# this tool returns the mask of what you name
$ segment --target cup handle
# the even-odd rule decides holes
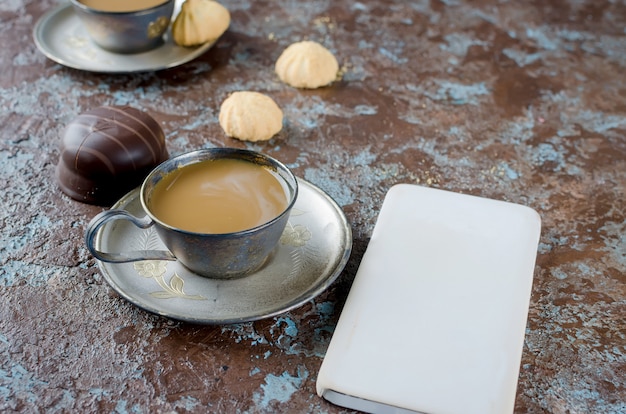
[[[100,213],[93,218],[88,225],[85,237],[86,244],[89,250],[94,257],[104,262],[119,263],[124,263],[145,260],[176,260],[175,256],[170,252],[165,250],[140,250],[123,253],[114,253],[102,252],[95,247],[95,240],[100,228],[110,221],[122,219],[127,220],[139,228],[144,229],[151,227],[154,223],[148,216],[141,218],[136,217],[124,210],[112,209]]]

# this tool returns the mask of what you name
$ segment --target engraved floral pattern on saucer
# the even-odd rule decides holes
[[[45,56],[54,61],[65,66],[86,71],[104,73],[126,73],[155,71],[179,66],[192,60],[206,52],[215,42],[211,42],[192,48],[182,47],[174,44],[169,30],[164,37],[164,44],[150,51],[134,54],[118,54],[104,50],[91,41],[86,30],[69,3],[49,11],[37,21],[33,31],[33,36],[36,46]],[[179,12],[181,2],[177,1],[173,16]]]
[[[298,179],[299,193],[286,228],[277,247],[263,268],[254,273],[241,278],[226,280],[211,279],[194,274],[179,263],[168,261],[147,261],[119,264],[98,262],[101,272],[114,290],[131,303],[147,311],[174,319],[203,324],[224,324],[251,321],[274,316],[295,308],[314,298],[326,289],[341,273],[350,255],[352,244],[351,229],[341,208],[324,192],[312,184],[302,179]],[[153,229],[142,230],[125,221],[115,221],[103,227],[96,238],[97,249],[111,252],[142,249],[166,249]],[[124,209],[137,216],[145,215],[140,203],[138,188],[119,200],[113,207]]]

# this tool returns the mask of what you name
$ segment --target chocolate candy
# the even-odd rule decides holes
[[[158,123],[147,113],[128,106],[103,106],[88,111],[81,114],[68,124],[63,134],[60,157],[56,169],[56,179],[62,191],[74,199],[90,204],[109,205],[126,193],[140,184],[153,168],[168,158],[164,132]]]

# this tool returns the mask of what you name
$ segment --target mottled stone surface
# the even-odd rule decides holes
[[[626,10],[622,0],[469,1],[223,0],[232,14],[231,28],[206,54],[185,65],[160,72],[125,75],[101,75],[66,68],[42,56],[31,39],[34,22],[58,2],[50,0],[3,0],[0,4],[0,190],[3,198],[0,213],[0,411],[51,412],[307,412],[330,413],[346,412],[315,396],[315,377],[386,192],[394,183],[412,183],[520,203],[539,211],[543,224],[516,401],[518,413],[622,413],[626,411]],[[229,146],[257,149],[281,159],[299,175],[324,189],[342,206],[353,228],[354,254],[339,279],[314,301],[276,318],[232,326],[194,326],[154,316],[124,301],[108,285],[82,242],[86,223],[102,208],[78,203],[61,194],[54,181],[61,131],[77,114],[95,106],[132,105],[149,112],[163,125],[171,155],[202,147]],[[277,137],[265,143],[248,144],[226,137],[216,122],[220,103],[231,91],[253,90],[269,94],[285,111],[285,127]],[[342,80],[327,88],[304,92],[279,83],[272,64],[288,44],[305,39],[317,40],[329,48],[341,63]]]

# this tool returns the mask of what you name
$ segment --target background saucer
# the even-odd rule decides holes
[[[350,255],[352,244],[351,229],[341,208],[323,191],[302,179],[298,179],[299,193],[286,228],[276,250],[262,269],[257,272],[242,278],[227,280],[210,279],[194,274],[177,262],[167,261],[147,261],[119,264],[99,262],[100,268],[109,285],[123,297],[135,305],[148,311],[174,319],[206,324],[222,324],[244,322],[270,317],[300,306],[323,292],[340,274]],[[165,248],[153,229],[142,230],[125,221],[115,221],[103,227],[96,238],[96,247],[100,250],[109,252]],[[123,209],[137,216],[145,216],[139,198],[139,190],[133,190],[112,207]]]
[[[35,26],[33,33],[35,44],[42,53],[50,59],[65,66],[86,71],[106,73],[124,73],[154,71],[178,66],[192,60],[207,51],[215,42],[210,42],[194,48],[187,48],[176,45],[171,38],[171,31],[166,32],[164,45],[146,52],[135,54],[118,54],[106,51],[92,42],[78,17],[69,3],[55,9],[42,16]],[[173,16],[175,17],[181,8],[178,1]]]

